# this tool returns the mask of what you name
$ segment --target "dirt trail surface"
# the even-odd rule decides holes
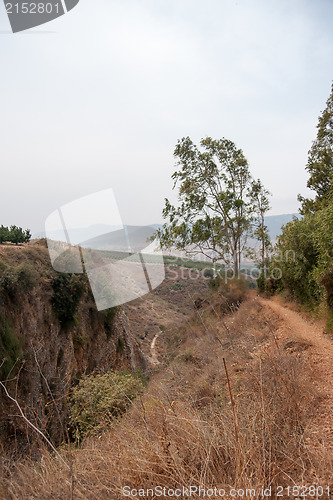
[[[321,405],[318,412],[317,417],[313,423],[321,432],[321,445],[333,452],[333,338],[324,333],[324,328],[320,323],[304,317],[300,313],[290,309],[281,303],[276,299],[267,300],[263,299],[258,299],[264,306],[268,307],[278,315],[281,320],[281,324],[277,333],[278,337],[278,342],[282,340],[291,339],[301,342],[303,341],[305,346],[308,344],[308,358],[318,374],[317,390],[322,397]],[[292,340],[290,344],[293,349]]]
[[[208,284],[208,280],[201,276],[198,276],[196,270],[169,265],[165,267],[166,273],[166,279],[155,289],[150,293],[130,303],[126,304],[124,308],[128,317],[131,329],[139,342],[141,348],[148,359],[153,358],[153,365],[159,365],[157,355],[158,340],[152,345],[153,339],[164,330],[172,325],[181,324],[185,318],[190,317],[193,313],[194,309],[193,300],[207,295],[209,289]],[[191,279],[192,273],[197,279]]]
[[[151,363],[156,366],[160,364],[158,358],[156,346],[156,342],[159,336],[159,334],[156,334],[151,343]]]

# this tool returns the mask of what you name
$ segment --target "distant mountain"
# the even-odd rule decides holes
[[[102,224],[97,224],[84,228],[71,228],[67,229],[70,235],[71,240],[71,244],[78,244],[84,241],[94,238],[98,237],[99,235],[108,233],[113,231],[119,229],[119,226],[116,227],[114,226]],[[56,241],[63,241],[63,230],[56,230],[47,236]],[[45,232],[40,232],[32,235],[32,238],[35,239],[45,238],[46,236]]]
[[[122,229],[111,231],[80,243],[83,248],[88,248],[98,250],[105,250],[117,252],[127,252],[132,253],[139,252],[143,249],[149,246],[149,240],[155,232],[154,228],[150,226],[124,226],[124,228]]]
[[[268,216],[265,217],[265,222],[268,228],[270,237],[273,242],[281,232],[281,228],[295,217],[299,219],[303,216],[297,213],[293,213],[291,214],[287,214]],[[156,230],[162,228],[162,224],[153,224],[149,226]]]
[[[292,214],[288,214],[269,216],[265,217],[265,222],[268,228],[270,237],[272,241],[276,240],[277,236],[282,233],[281,232],[281,228],[295,217],[299,219],[302,217],[300,214],[294,213]]]
[[[84,242],[82,246],[91,246],[91,248],[98,248],[100,245],[103,249],[110,245],[113,247],[119,244],[122,248],[128,245],[128,237],[126,231],[125,233],[117,226],[96,224],[86,228],[73,228],[68,231],[71,237],[71,243],[75,245]],[[291,213],[293,214],[286,214],[269,216],[265,217],[265,221],[268,228],[271,240],[274,241],[281,232],[281,228],[295,217],[301,219],[301,214]],[[152,225],[143,227],[141,232],[137,226],[124,226],[129,229],[130,234],[131,246],[142,248],[142,244],[147,238],[151,236],[151,231],[153,232],[162,227],[162,224],[150,224]],[[52,239],[62,241],[63,235],[63,231],[53,231],[55,232],[51,235]],[[33,233],[33,239],[46,238],[45,232]]]

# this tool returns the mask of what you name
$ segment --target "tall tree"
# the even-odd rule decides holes
[[[259,266],[262,271],[263,278],[266,279],[266,264],[268,257],[268,252],[272,247],[268,229],[265,223],[265,215],[271,209],[270,205],[269,196],[271,195],[269,191],[265,189],[260,179],[253,182],[252,187],[251,197],[253,201],[253,207],[255,215],[253,226],[253,237],[258,240],[260,244],[260,249]]]
[[[315,191],[316,195],[315,199],[307,199],[299,195],[298,199],[302,202],[301,214],[313,213],[324,205],[326,205],[329,198],[332,193],[333,185],[333,85],[332,83],[331,93],[327,101],[325,110],[320,115],[317,127],[318,130],[316,139],[313,143],[308,156],[308,160],[306,168],[310,175],[307,184],[309,188]]]
[[[174,183],[174,188],[178,187],[178,196],[179,204],[176,208],[166,198],[163,216],[168,221],[158,233],[163,247],[175,247],[184,251],[190,255],[203,254],[214,262],[221,261],[228,266],[233,266],[234,274],[238,276],[240,268],[241,255],[246,246],[248,236],[250,235],[255,214],[253,201],[253,186],[254,182],[249,171],[248,163],[241,149],[237,149],[233,142],[224,138],[217,140],[208,137],[200,141],[201,150],[187,137],[178,141],[174,153],[178,168],[172,176]]]

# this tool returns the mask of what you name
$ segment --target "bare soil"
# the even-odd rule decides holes
[[[166,278],[160,286],[147,295],[128,304],[125,307],[131,329],[137,338],[141,348],[146,356],[153,366],[158,365],[157,352],[157,336],[163,335],[163,332],[173,325],[182,323],[185,319],[193,315],[195,309],[194,303],[198,298],[205,297],[209,291],[208,282],[196,269],[192,269],[175,266],[166,266]]]
[[[276,298],[269,299],[271,300],[257,299],[263,304],[265,308],[269,308],[277,314],[279,318],[279,327],[276,333],[280,344],[284,343],[284,348],[302,351],[306,350],[308,362],[313,368],[316,375],[315,380],[316,389],[321,398],[321,403],[319,406],[316,417],[313,422],[312,431],[318,434],[318,440],[320,445],[333,453],[333,338],[324,333],[324,326],[320,321],[316,321],[301,313],[291,309],[292,304],[287,304]]]

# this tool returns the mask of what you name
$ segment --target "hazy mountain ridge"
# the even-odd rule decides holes
[[[72,241],[70,242],[73,244],[78,244],[107,234],[115,231],[119,231],[119,226],[97,224],[84,228],[78,228],[68,229],[70,232]],[[267,216],[265,217],[265,221],[268,228],[271,240],[274,241],[281,232],[281,227],[291,221],[294,217],[301,218],[301,215],[296,213],[292,213],[290,214],[286,214]],[[63,235],[63,231],[55,231],[52,237],[55,240],[62,241]],[[45,238],[46,236],[45,232],[40,232],[33,234],[33,239]],[[156,230],[162,227],[162,224],[152,224],[146,227]],[[135,226],[125,226],[130,228]]]

